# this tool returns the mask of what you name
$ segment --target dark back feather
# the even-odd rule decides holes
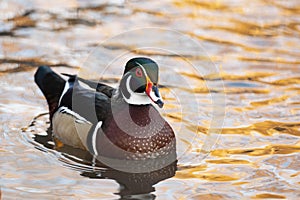
[[[40,66],[34,76],[35,81],[38,86],[39,87],[46,98],[49,107],[50,117],[51,119],[58,106],[59,100],[62,93],[64,89],[65,82],[66,81],[53,71],[50,67],[46,66]]]

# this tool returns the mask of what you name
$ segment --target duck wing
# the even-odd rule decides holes
[[[59,107],[55,113],[52,119],[53,127],[53,133],[55,137],[65,144],[75,147],[87,150],[88,149],[90,150],[94,148],[94,143],[88,143],[89,135],[93,135],[96,131],[97,132],[101,131],[101,127],[103,123],[109,116],[111,107],[110,104],[111,102],[109,97],[105,94],[101,92],[96,91],[92,89],[88,89],[80,85],[80,82],[76,79],[70,78],[66,85],[68,87],[62,95]]]
[[[102,123],[107,119],[111,109],[110,98],[114,89],[111,87],[104,84],[94,82],[83,79],[79,79],[74,75],[66,75],[70,78],[66,81],[61,76],[56,73],[48,66],[40,66],[35,74],[35,81],[46,98],[49,106],[50,114],[50,118],[53,130],[53,135],[65,144],[82,149],[87,149],[87,138],[89,133],[96,131],[94,130],[100,131]],[[90,87],[83,87],[84,84],[88,85]]]
[[[94,89],[98,92],[102,93],[106,95],[107,95],[110,99],[115,89],[112,87],[108,85],[98,82],[90,80],[84,79],[75,75],[72,75],[63,73],[63,75],[67,76],[71,78],[77,79],[78,81],[87,85],[92,89]]]
[[[80,84],[79,79],[69,78],[69,87],[63,95],[60,103],[59,107],[66,107],[68,108],[77,114],[81,116],[93,124],[100,122],[98,121],[103,121],[107,118],[111,108],[110,103],[111,103],[110,98],[107,94],[101,91],[96,91],[92,89],[88,89],[84,87]],[[70,84],[70,80],[75,82],[71,83]]]

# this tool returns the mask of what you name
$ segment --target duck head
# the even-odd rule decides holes
[[[158,79],[159,69],[157,64],[151,59],[142,57],[137,57],[139,58],[134,58],[128,61],[125,67],[124,73],[120,83],[120,91],[124,99],[128,104],[139,105],[145,105],[149,104],[153,102],[162,108],[164,104],[158,89]]]

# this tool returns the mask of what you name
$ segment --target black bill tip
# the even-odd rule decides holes
[[[160,99],[155,102],[160,108],[162,108],[164,104]]]

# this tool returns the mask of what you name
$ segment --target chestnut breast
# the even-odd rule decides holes
[[[139,106],[124,104],[113,108],[110,116],[104,123],[102,128],[103,130],[103,137],[97,137],[98,146],[102,146],[105,152],[99,151],[105,154],[113,155],[116,148],[123,151],[127,156],[130,154],[141,155],[137,157],[143,157],[154,158],[174,152],[176,147],[175,136],[171,126],[166,122],[155,108],[151,105],[145,105]],[[108,147],[110,146],[114,146],[114,148]],[[115,154],[120,154],[119,151]]]

